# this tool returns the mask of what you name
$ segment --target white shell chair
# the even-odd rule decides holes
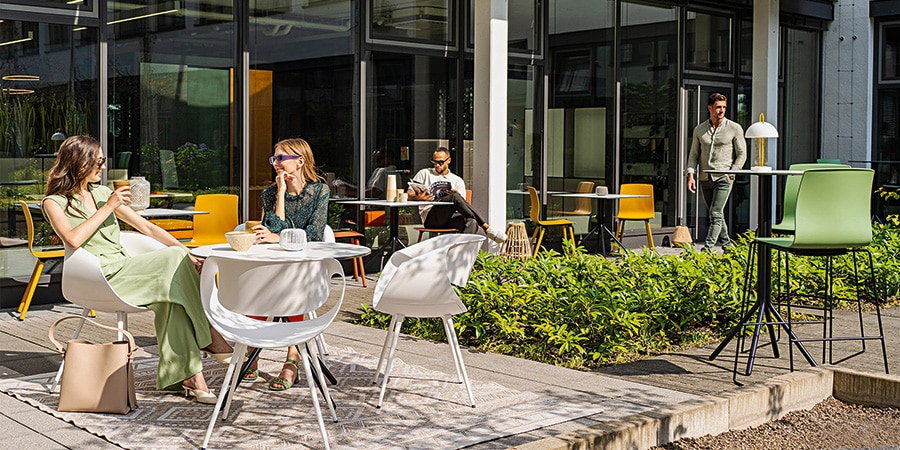
[[[475,404],[451,316],[468,311],[452,286],[465,286],[485,236],[469,234],[445,234],[418,243],[394,253],[381,273],[374,293],[373,306],[376,311],[391,314],[392,318],[376,370],[373,382],[377,383],[381,374],[382,363],[386,360],[377,408],[381,408],[402,324],[405,317],[441,317],[457,373],[457,379],[465,384],[471,406]]]
[[[335,259],[284,262],[280,261],[250,261],[212,256],[205,261],[201,279],[201,295],[204,309],[212,326],[226,339],[235,342],[235,354],[244,354],[249,346],[262,348],[279,349],[298,344],[325,448],[330,447],[311,370],[311,360],[317,373],[323,373],[310,343],[330,325],[340,310],[346,287],[342,266]],[[238,381],[237,370],[241,358],[233,358],[226,372],[222,387],[201,448],[207,447],[219,412],[226,397],[228,401],[223,414],[227,417],[234,391]],[[322,306],[329,297],[332,278],[336,275],[340,276],[341,294],[336,303],[328,312],[318,317],[298,322],[275,322],[252,319],[246,315],[279,317],[306,314]],[[321,386],[332,417],[337,422],[337,418],[327,386],[324,381]],[[216,277],[219,273],[217,286]]]
[[[336,239],[332,228],[326,224],[323,233],[323,238],[322,242],[335,243]],[[328,355],[329,353],[328,348],[323,335],[319,335],[316,339],[316,343],[321,354]],[[246,231],[246,223],[241,223],[234,228],[234,231]],[[316,311],[311,311],[308,315],[307,313],[308,318],[316,318]]]
[[[66,245],[61,285],[63,295],[68,301],[84,308],[82,315],[86,317],[90,316],[92,311],[115,313],[117,317],[116,326],[127,330],[127,313],[151,312],[146,308],[129,304],[120,298],[109,284],[102,271],[98,258],[83,248],[74,249]],[[136,232],[120,232],[120,243],[131,256],[138,255],[165,248],[165,245],[152,238]],[[49,390],[53,392],[58,384],[63,370],[63,363],[61,363],[57,374]],[[72,339],[76,339],[80,333],[84,320],[79,320]],[[118,340],[124,340],[123,336],[119,333]]]

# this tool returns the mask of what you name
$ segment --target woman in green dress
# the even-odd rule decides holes
[[[274,154],[269,160],[276,172],[275,183],[262,191],[261,196],[264,214],[262,224],[254,227],[258,243],[278,243],[280,238],[279,234],[283,229],[298,228],[305,230],[309,241],[322,241],[327,218],[330,190],[318,172],[310,145],[304,139],[292,138],[279,141],[274,147]],[[290,388],[297,381],[300,356],[296,346],[288,348],[288,353],[280,374],[269,383],[269,390],[280,391]],[[245,381],[253,381],[259,377],[258,360],[255,360],[244,378]],[[300,316],[290,319],[299,320]]]
[[[98,257],[104,274],[117,294],[130,304],[146,307],[154,312],[159,355],[157,390],[181,390],[201,403],[215,404],[216,398],[207,385],[202,373],[201,351],[210,352],[219,362],[229,362],[233,349],[218,332],[211,328],[202,307],[198,275],[202,262],[189,254],[186,247],[161,228],[144,219],[129,207],[132,197],[130,187],[124,186],[113,191],[99,184],[106,159],[98,141],[88,136],[71,136],[60,145],[57,160],[48,175],[46,196],[42,203],[43,210],[57,235],[71,248],[83,248]],[[133,257],[120,245],[118,218],[136,230],[165,244],[166,248]]]

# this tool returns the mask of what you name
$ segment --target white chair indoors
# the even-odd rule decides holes
[[[89,317],[93,311],[115,313],[117,317],[116,326],[127,330],[127,313],[151,312],[146,308],[129,304],[120,298],[109,284],[102,271],[98,258],[83,248],[73,249],[66,245],[61,285],[63,297],[70,302],[83,307],[83,317]],[[140,233],[123,231],[120,235],[120,243],[131,256],[147,253],[165,247],[162,243]],[[57,374],[50,388],[50,392],[54,391],[59,382],[63,369],[63,363],[61,363]],[[79,320],[72,339],[76,339],[80,333],[84,320]],[[119,333],[118,339],[121,340],[125,337]]]
[[[294,261],[249,261],[212,256],[205,261],[201,279],[201,295],[203,306],[211,324],[225,339],[235,342],[235,354],[244,354],[248,347],[280,349],[294,345],[298,346],[325,448],[329,449],[329,440],[322,416],[311,367],[319,374],[323,373],[311,342],[330,325],[340,310],[346,287],[342,266],[335,259]],[[239,379],[237,375],[240,359],[234,357],[226,372],[222,388],[201,448],[207,448],[218,415],[226,398],[223,418],[227,417],[234,391]],[[250,318],[246,315],[281,317],[306,314],[322,306],[329,297],[332,279],[336,275],[340,276],[341,294],[336,303],[329,311],[315,318],[298,322],[264,321]],[[334,421],[338,420],[324,379],[321,384],[326,401]]]
[[[392,315],[373,382],[378,383],[382,366],[386,359],[377,407],[382,406],[384,396],[402,324],[405,317],[438,317],[442,319],[459,381],[464,383],[471,406],[475,404],[451,316],[468,311],[466,307],[455,292],[453,286],[465,286],[480,248],[485,238],[479,235],[467,234],[445,234],[418,243],[394,253],[384,268],[376,286],[373,301],[374,310]]]

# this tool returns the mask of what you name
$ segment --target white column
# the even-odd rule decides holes
[[[486,215],[485,219],[494,227],[504,230],[506,222],[506,168],[507,162],[506,145],[508,44],[507,0],[479,0],[474,2],[474,51],[474,100],[473,123],[474,150],[473,155],[473,204],[476,209]]]
[[[759,120],[759,114],[764,112],[766,121],[779,129],[779,123],[777,114],[778,96],[779,17],[780,0],[753,0],[753,50],[752,73],[752,94],[750,112],[751,123]],[[758,200],[755,194],[758,190],[756,184],[758,177],[751,177],[750,229],[756,229],[758,222]],[[767,142],[767,159],[770,166],[780,169],[777,165],[777,144],[770,138]],[[755,144],[748,140],[748,150],[752,150],[748,156],[750,162],[755,161],[756,155]],[[760,177],[767,182],[771,181],[771,177]],[[776,202],[772,200],[773,209]]]

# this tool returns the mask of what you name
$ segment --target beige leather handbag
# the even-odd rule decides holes
[[[60,396],[57,410],[61,412],[85,412],[126,414],[137,408],[134,380],[133,360],[136,347],[132,335],[127,331],[119,328],[106,326],[89,319],[78,316],[66,316],[53,323],[49,331],[50,339],[64,358],[63,372],[60,387]],[[74,339],[62,344],[54,338],[55,329],[62,322],[71,319],[82,319],[99,327],[120,332],[126,337],[128,341],[118,341],[102,344],[96,344],[83,339]]]

